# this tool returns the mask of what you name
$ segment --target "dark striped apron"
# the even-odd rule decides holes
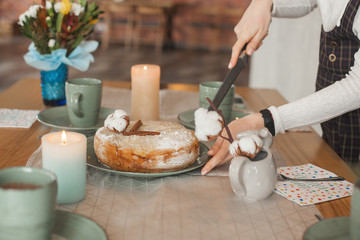
[[[358,38],[354,34],[352,29],[354,19],[360,4],[360,0],[350,0],[347,6],[341,21],[341,25],[328,32],[321,31],[319,65],[316,86],[316,91],[324,88],[344,78],[354,64],[354,54],[359,50],[360,42]],[[330,120],[321,124],[323,132],[323,138],[335,151],[342,159],[349,163],[359,162],[360,146],[360,108]]]

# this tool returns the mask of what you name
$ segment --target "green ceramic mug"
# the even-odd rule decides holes
[[[102,83],[100,80],[93,78],[78,78],[74,79],[70,79],[66,82],[65,87],[66,96],[67,104],[67,111],[69,118],[71,124],[76,127],[88,127],[95,126],[97,122],[100,109],[102,93]]]
[[[209,103],[206,99],[207,96],[210,100],[213,100],[218,90],[222,84],[222,82],[218,81],[205,81],[200,83],[199,88],[199,97],[200,107],[206,108],[206,110],[209,106]],[[219,107],[219,110],[221,110],[224,116],[226,122],[229,123],[231,119],[235,91],[235,87],[233,84],[225,96]]]
[[[12,167],[0,170],[0,239],[5,240],[42,240],[51,239],[51,235],[55,219],[55,212],[57,189],[56,175],[50,171],[38,168],[24,167]]]

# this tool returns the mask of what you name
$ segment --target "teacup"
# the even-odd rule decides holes
[[[207,109],[210,105],[208,101],[206,100],[207,96],[212,102],[214,98],[219,89],[222,84],[222,82],[218,81],[205,81],[200,83],[199,88],[199,99],[200,107],[205,108]],[[235,86],[233,85],[232,85],[222,101],[218,109],[221,110],[223,115],[226,122],[229,123],[231,119],[232,110],[233,106],[235,90]]]
[[[0,239],[5,240],[40,240],[51,239],[51,234],[53,229],[55,214],[55,209],[57,190],[57,183],[55,174],[47,170],[38,168],[22,167],[12,167],[0,170]]]
[[[100,109],[102,93],[102,81],[94,78],[76,78],[74,79],[70,79],[66,82],[65,86],[67,105],[67,111],[69,118],[71,124],[76,127],[88,127],[95,126],[97,123]]]

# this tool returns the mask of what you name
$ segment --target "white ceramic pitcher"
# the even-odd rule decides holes
[[[249,158],[243,156],[235,157],[232,161],[230,165],[229,172],[230,182],[233,190],[237,196],[248,202],[252,202],[260,200],[265,199],[271,195],[277,181],[277,171],[275,166],[270,148],[270,146],[272,143],[272,139],[265,138],[264,145],[262,149],[253,160],[247,159]]]

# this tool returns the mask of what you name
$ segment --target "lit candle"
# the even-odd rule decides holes
[[[49,133],[43,136],[41,140],[42,144],[42,160],[43,168],[51,170],[56,174],[58,186],[57,203],[60,204],[68,204],[78,202],[84,199],[86,194],[86,155],[87,141],[85,135],[79,133],[62,131],[60,132]]]
[[[159,120],[159,99],[160,77],[160,66],[156,65],[134,65],[131,69],[131,78],[132,104],[131,102],[132,109],[131,116],[132,120]]]

